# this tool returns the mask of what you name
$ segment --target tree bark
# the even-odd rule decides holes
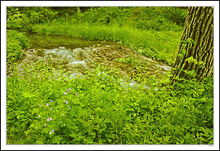
[[[188,10],[188,14],[187,14],[181,38],[181,42],[179,46],[178,57],[177,55],[176,61],[173,67],[174,67],[172,81],[177,77],[188,79],[192,78],[191,77],[188,71],[194,71],[197,80],[200,81],[205,77],[209,77],[212,74],[213,70],[213,8],[211,7],[189,7]]]

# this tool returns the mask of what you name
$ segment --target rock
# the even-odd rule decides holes
[[[92,49],[88,47],[84,47],[84,50],[89,51]]]
[[[45,54],[47,54],[51,53],[56,54],[58,52],[55,50],[47,50],[46,49]]]
[[[69,65],[75,65],[79,64],[86,65],[85,61],[84,60],[82,61],[74,61],[69,63]]]
[[[58,51],[59,49],[58,48],[54,48],[53,51]]]
[[[147,60],[153,63],[155,63],[157,62],[151,59],[152,58],[144,57],[143,55],[143,59]]]
[[[65,49],[65,47],[59,47],[59,49]]]
[[[77,48],[71,51],[75,52],[79,51],[83,51],[85,50],[81,48]]]
[[[70,55],[65,56],[66,59],[72,59],[74,58]]]
[[[26,51],[32,53],[35,52],[35,49],[30,49]]]
[[[169,66],[161,65],[163,66],[159,65],[155,65],[158,67],[162,68],[167,71],[170,71],[171,69],[171,67]]]

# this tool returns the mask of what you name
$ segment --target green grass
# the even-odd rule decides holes
[[[43,64],[32,65],[32,72],[24,70],[24,75],[19,77],[15,71],[12,76],[7,78],[7,143],[10,144],[202,144],[213,143],[213,99],[212,78],[203,84],[191,81],[184,81],[185,84],[177,83],[171,86],[160,87],[158,81],[153,77],[149,78],[148,82],[151,86],[151,89],[147,90],[141,88],[137,89],[131,88],[127,89],[120,86],[120,78],[108,69],[98,67],[94,73],[88,73],[87,77],[69,80],[62,76],[54,80],[52,72],[47,71],[52,67]],[[105,71],[105,74],[97,75],[97,73]],[[155,92],[155,85],[159,89]],[[53,120],[47,121],[50,117]]]
[[[136,50],[142,54],[153,58],[157,60],[162,60],[171,65],[174,63],[177,54],[180,36],[181,32],[167,31],[150,31],[137,29],[130,27],[120,27],[116,25],[109,26],[105,25],[80,24],[72,24],[69,22],[64,22],[60,23],[58,22],[54,22],[49,24],[39,24],[33,26],[33,31],[40,34],[57,35],[62,35],[74,37],[91,40],[103,40],[117,42],[121,44],[126,45]]]

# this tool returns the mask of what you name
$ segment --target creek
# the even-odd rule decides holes
[[[18,70],[21,75],[23,70],[28,65],[39,64],[43,61],[48,63],[52,60],[52,65],[55,70],[53,70],[54,74],[57,75],[62,73],[66,75],[66,78],[74,78],[77,76],[83,77],[89,71],[94,71],[98,65],[103,65],[108,67],[116,71],[118,75],[124,78],[131,79],[127,84],[128,86],[133,87],[140,84],[141,79],[147,78],[152,75],[153,75],[160,79],[170,72],[171,67],[161,62],[153,60],[145,56],[138,54],[138,52],[127,47],[128,46],[123,46],[113,42],[105,41],[99,41],[83,40],[78,38],[74,38],[62,36],[53,36],[45,35],[32,34],[28,35],[30,46],[30,48],[26,50],[23,50],[24,56],[17,64]],[[143,85],[147,88],[150,86]],[[98,75],[102,74],[101,71]],[[136,80],[139,78],[139,81]]]

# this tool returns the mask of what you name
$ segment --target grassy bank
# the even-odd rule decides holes
[[[110,41],[117,42],[124,45],[128,45],[129,47],[133,48],[142,54],[153,58],[156,60],[162,60],[171,65],[174,63],[177,54],[180,36],[181,32],[167,31],[151,31],[136,29],[128,26],[122,27],[117,26],[119,25],[113,25],[109,26],[105,25],[80,24],[72,24],[69,22],[55,22],[48,24],[39,24],[33,26],[33,32],[36,32],[40,34],[57,35],[62,35],[80,38],[91,40],[105,40]]]

